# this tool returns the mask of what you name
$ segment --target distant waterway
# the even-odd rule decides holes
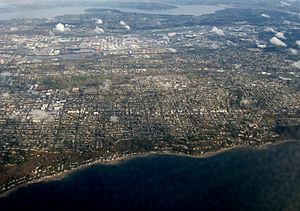
[[[43,9],[32,9],[20,10],[5,12],[0,12],[0,20],[5,20],[25,18],[51,18],[67,14],[84,14],[84,10],[92,7],[82,7],[75,6],[71,7],[62,7]],[[149,11],[135,9],[121,8],[97,7],[94,8],[100,8],[117,9],[124,12],[138,13],[155,14],[179,15],[201,15],[210,13],[214,13],[215,11],[225,9],[226,6],[202,5],[175,5],[178,7],[174,9]]]
[[[300,210],[300,141],[290,141],[283,143],[255,149],[251,148],[242,148],[231,150],[205,158],[199,158],[171,155],[159,155],[143,156],[108,164],[99,164],[91,166],[73,173],[60,180],[39,183],[20,188],[10,194],[5,198],[0,199],[1,210],[244,210],[264,210]]]

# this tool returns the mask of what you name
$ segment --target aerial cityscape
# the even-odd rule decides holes
[[[19,185],[39,180],[48,176],[54,176],[95,162],[110,161],[142,154],[182,154],[194,156],[204,156],[236,147],[249,146],[259,146],[300,138],[300,12],[285,9],[292,1],[277,3],[268,8],[261,4],[258,8],[242,7],[230,4],[220,10],[199,16],[179,14],[173,15],[155,13],[151,15],[151,11],[165,11],[177,8],[170,1],[165,3],[124,3],[120,6],[112,5],[107,9],[88,5],[83,14],[69,14],[48,18],[24,18],[0,21],[0,194]],[[118,7],[145,10],[149,13],[122,12]]]

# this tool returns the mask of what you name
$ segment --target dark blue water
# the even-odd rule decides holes
[[[46,182],[19,189],[6,198],[0,199],[0,210],[7,210],[244,210],[279,210],[300,210],[300,142],[290,142],[272,146],[262,150],[239,149],[220,154],[216,156],[204,159],[200,159],[176,156],[152,156],[132,159],[113,165],[96,165],[77,172],[59,181]]]

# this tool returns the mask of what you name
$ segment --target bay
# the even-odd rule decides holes
[[[91,7],[82,7],[74,6],[72,7],[54,7],[42,9],[36,10],[38,9],[18,10],[0,13],[0,20],[5,20],[25,18],[55,18],[53,17],[69,14],[79,15],[80,14],[84,14],[84,10]],[[117,9],[123,12],[136,13],[155,14],[178,15],[201,15],[210,13],[214,13],[215,11],[224,9],[227,7],[225,6],[201,5],[175,5],[178,7],[175,9],[164,10],[154,11],[148,11],[135,9],[121,8],[97,7],[96,8],[105,9],[103,8],[112,9]]]

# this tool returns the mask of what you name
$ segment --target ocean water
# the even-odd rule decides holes
[[[246,148],[233,150],[207,158],[197,158],[169,155],[156,155],[136,158],[114,164],[98,164],[76,172],[60,180],[40,183],[21,188],[12,193],[8,197],[0,199],[0,210],[7,210],[244,210],[266,211],[287,210],[300,210],[300,142],[294,141],[268,147],[264,149],[255,150]]]
[[[84,10],[92,7],[81,7],[76,6],[72,7],[58,7],[45,9],[33,10],[20,10],[16,11],[4,12],[0,13],[0,20],[6,20],[24,18],[51,18],[62,15],[69,14],[84,14]],[[214,13],[215,11],[225,9],[225,6],[202,5],[195,5],[191,6],[187,5],[175,5],[179,8],[174,9],[157,11],[148,11],[135,9],[121,8],[98,7],[94,8],[100,8],[117,9],[124,12],[138,13],[155,14],[179,15],[201,15],[210,13]]]

